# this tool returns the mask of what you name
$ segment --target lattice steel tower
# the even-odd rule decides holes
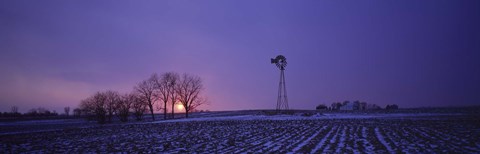
[[[286,90],[285,79],[284,71],[287,64],[286,58],[282,55],[278,55],[275,59],[272,58],[271,61],[272,65],[274,63],[280,70],[280,79],[278,93],[277,103],[276,110],[287,110],[289,109],[288,104],[287,94]]]

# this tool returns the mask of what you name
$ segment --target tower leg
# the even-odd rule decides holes
[[[284,99],[283,102],[284,108],[282,109],[289,110],[288,100],[287,97],[286,84],[285,79],[285,75],[284,70],[282,70],[283,84],[283,95]]]
[[[289,109],[288,104],[287,94],[286,90],[285,79],[284,71],[285,70],[281,69],[279,85],[278,93],[277,102],[276,110],[287,110]]]

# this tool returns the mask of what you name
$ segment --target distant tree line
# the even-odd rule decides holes
[[[5,112],[1,113],[0,111],[0,117],[13,118],[32,117],[45,117],[58,116],[59,114],[55,111],[51,111],[42,107],[34,108],[30,109],[28,112],[24,113],[23,114],[18,111],[20,109],[16,106],[12,106],[11,111],[9,112]]]
[[[324,104],[319,104],[317,107],[316,105],[316,110],[377,110],[382,109],[381,107],[375,104],[371,104],[364,102],[362,102],[357,100],[352,102],[348,101],[338,102],[333,102],[328,108],[328,106]],[[387,105],[385,109],[392,110],[398,109],[398,105],[394,104],[390,105]]]
[[[193,111],[199,106],[206,103],[206,99],[201,94],[204,88],[200,77],[186,73],[181,76],[174,72],[170,72],[159,75],[153,74],[147,79],[140,82],[135,86],[133,91],[129,93],[123,94],[110,90],[101,92],[97,92],[93,95],[81,101],[79,108],[74,110],[74,115],[84,115],[91,119],[95,120],[99,123],[111,123],[114,116],[118,116],[121,122],[127,122],[130,115],[134,115],[136,120],[142,120],[145,112],[150,112],[152,120],[155,120],[154,111],[155,104],[158,111],[163,110],[164,115],[164,119],[174,118],[174,110],[176,104],[181,104],[184,108],[186,117],[188,118],[189,112]],[[171,117],[168,116],[168,110],[171,106]]]

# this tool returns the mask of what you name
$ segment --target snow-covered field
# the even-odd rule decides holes
[[[245,115],[210,117],[203,117],[129,124],[98,126],[83,128],[73,128],[51,131],[0,135],[0,153],[39,152],[56,153],[63,152],[154,152],[177,153],[269,153],[374,153],[476,153],[480,153],[480,120],[477,116],[458,114],[319,114],[307,117],[295,115],[277,115],[273,116],[259,115]]]

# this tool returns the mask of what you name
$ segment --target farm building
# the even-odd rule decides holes
[[[354,104],[349,102],[344,105],[340,107],[340,110],[354,110]]]
[[[374,104],[367,104],[366,109],[369,110],[381,109],[378,105]]]

